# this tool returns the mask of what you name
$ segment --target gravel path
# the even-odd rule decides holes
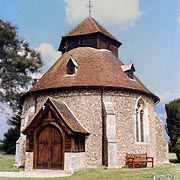
[[[0,171],[0,177],[25,177],[40,178],[47,178],[60,177],[69,176],[72,174],[65,174],[64,171],[48,170],[35,170],[31,172],[19,171],[21,172],[4,172]]]

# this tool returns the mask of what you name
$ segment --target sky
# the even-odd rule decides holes
[[[133,62],[136,70],[135,74],[145,85],[147,88],[160,97],[161,101],[156,107],[156,111],[165,122],[166,117],[164,105],[176,98],[180,98],[180,0],[108,0],[91,0],[92,7],[91,10],[91,16],[95,19],[105,28],[119,40],[123,43],[119,50],[119,58],[123,63]],[[41,72],[46,72],[51,65],[61,56],[61,53],[57,51],[62,36],[80,22],[89,16],[88,9],[88,0],[0,0],[0,19],[7,21],[18,28],[19,38],[25,39],[29,44],[31,48],[35,49],[41,53],[44,64]],[[6,132],[8,127],[5,116],[0,113],[0,139],[2,139],[4,132]]]

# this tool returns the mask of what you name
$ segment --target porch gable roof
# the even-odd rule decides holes
[[[55,110],[58,117],[58,121],[60,124],[64,124],[61,126],[67,129],[72,133],[70,134],[79,133],[86,134],[86,135],[90,134],[80,123],[69,108],[68,108],[66,104],[58,101],[52,98],[48,97],[47,99],[40,109],[29,122],[26,126],[21,132],[26,135],[30,134],[35,128],[37,128],[39,121],[41,121],[43,117],[43,115],[47,113],[46,111],[51,110],[52,112],[52,109]]]

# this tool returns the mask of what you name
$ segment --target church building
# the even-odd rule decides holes
[[[17,142],[16,157],[16,164],[20,166],[24,165],[26,171],[37,169],[49,169],[62,170],[69,173],[82,169],[90,167],[94,167],[119,168],[125,166],[125,159],[126,153],[146,153],[150,156],[154,157],[154,165],[168,163],[168,144],[164,138],[163,133],[163,122],[154,110],[154,106],[159,102],[159,98],[149,90],[145,86],[135,75],[135,67],[133,63],[125,64],[118,58],[118,48],[123,44],[111,34],[94,19],[92,17],[88,17],[70,31],[63,36],[58,50],[62,52],[62,56],[57,61],[27,93],[23,95],[23,109],[21,127],[21,136]]]

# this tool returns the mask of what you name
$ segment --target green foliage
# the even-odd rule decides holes
[[[31,80],[30,74],[33,73],[37,72],[42,65],[41,57],[40,54],[35,51],[29,47],[28,43],[24,40],[19,38],[18,35],[17,28],[9,23],[8,22],[4,22],[0,19],[0,86],[1,92],[0,101],[8,103],[13,109],[14,110],[19,109],[18,106],[19,97],[22,90],[26,90]]]
[[[173,149],[171,141],[168,141],[169,153],[173,153],[174,152]]]
[[[180,159],[180,99],[177,99],[170,102],[170,103],[165,105],[166,112],[167,116],[167,124],[168,134],[170,138],[171,142],[171,151],[175,152],[178,158],[179,161]]]
[[[178,139],[178,140],[172,149],[173,152],[176,153],[177,159],[180,160],[180,139]]]
[[[18,140],[20,133],[20,125],[21,119],[19,115],[16,115],[11,118],[13,119],[9,119],[9,123],[11,126],[12,127],[8,129],[8,130],[4,135],[5,138],[3,140],[3,150],[8,154],[15,154],[16,146],[16,141]]]
[[[35,51],[36,50],[31,49],[26,41],[18,37],[18,32],[16,27],[7,22],[0,20],[0,102],[7,103],[12,109],[14,113],[21,113],[21,109],[22,105],[20,101],[20,97],[22,92],[27,90],[29,86],[32,82],[31,75],[39,71],[40,67],[42,67],[42,63],[40,54]],[[4,149],[6,152],[11,154],[15,152],[15,143],[19,136],[20,124],[20,119],[19,115],[16,115],[11,118],[9,118],[8,123],[12,126],[5,135],[5,139],[3,141],[4,145]]]
[[[12,128],[12,126],[4,135],[5,138],[3,142],[4,142],[3,149],[6,153],[11,154],[15,154],[15,148],[16,142],[19,136],[19,132],[16,128]]]

